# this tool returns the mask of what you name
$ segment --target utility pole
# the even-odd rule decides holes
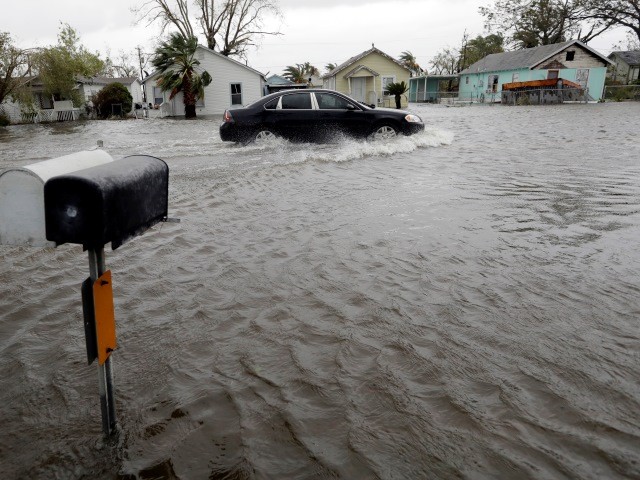
[[[144,77],[143,66],[143,59],[141,49],[138,45],[137,50],[139,59],[140,71],[140,77],[141,81],[142,81]],[[147,104],[146,91],[146,90],[143,86],[143,101],[145,105]]]

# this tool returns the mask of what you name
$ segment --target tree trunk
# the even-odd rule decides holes
[[[399,109],[401,108],[401,96],[399,95],[395,95],[395,98],[396,108]]]
[[[196,108],[195,104],[190,104],[192,105],[185,105],[185,118],[187,119],[191,119],[196,118]]]
[[[187,73],[184,78],[182,88],[183,92],[183,96],[185,108],[185,119],[191,119],[196,118],[196,100],[192,90],[191,74]]]

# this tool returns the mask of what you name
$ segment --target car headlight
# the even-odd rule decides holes
[[[405,120],[410,123],[422,123],[422,122],[421,118],[416,115],[410,114],[409,114],[405,116]]]

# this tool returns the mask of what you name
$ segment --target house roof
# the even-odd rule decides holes
[[[388,55],[375,47],[372,48],[352,57],[321,77],[323,79],[328,78],[334,76],[341,71],[349,67],[368,55],[375,52],[409,71],[411,70],[399,61]]]
[[[269,76],[266,80],[269,85],[292,85],[294,82],[282,76],[276,74],[272,74],[274,75]]]
[[[213,55],[217,56],[244,68],[260,76],[260,78],[266,81],[264,74],[238,61],[226,56],[212,50],[199,44],[197,48],[205,50]],[[159,71],[154,71],[153,73],[144,78],[141,82],[143,84],[152,78],[156,77],[159,73]]]
[[[97,76],[95,77],[78,77],[77,80],[78,83],[89,84],[93,84],[108,85],[114,83],[121,83],[124,85],[131,85],[134,81],[140,80],[136,77],[109,77]]]
[[[640,64],[640,51],[613,51],[609,56],[610,59],[615,56],[620,58],[629,65],[636,65]]]
[[[576,45],[588,51],[602,60],[606,63],[612,63],[611,61],[585,44],[577,40],[572,40],[566,42],[507,52],[491,54],[476,62],[459,74],[466,74],[483,72],[512,70],[525,68],[532,69],[571,46]]]

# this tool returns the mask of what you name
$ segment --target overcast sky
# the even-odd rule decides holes
[[[465,30],[473,37],[486,34],[483,29],[483,17],[477,12],[480,6],[492,4],[491,0],[280,0],[282,18],[269,18],[267,28],[279,30],[282,35],[262,37],[259,49],[250,51],[247,64],[265,74],[282,73],[285,66],[308,61],[322,71],[327,63],[339,63],[371,47],[372,43],[381,50],[396,58],[405,50],[412,52],[421,66],[428,69],[429,61],[445,47],[459,47]],[[82,43],[91,50],[101,52],[103,58],[108,51],[115,58],[121,51],[131,55],[139,45],[143,52],[152,53],[159,34],[158,28],[141,22],[136,25],[132,7],[140,7],[146,0],[108,0],[104,2],[81,0],[19,0],[4,9],[0,24],[0,31],[8,31],[21,47],[47,46],[55,44],[61,21],[69,24],[78,31]],[[611,52],[614,43],[624,40],[626,31],[619,29],[592,41],[589,45],[605,55]]]

